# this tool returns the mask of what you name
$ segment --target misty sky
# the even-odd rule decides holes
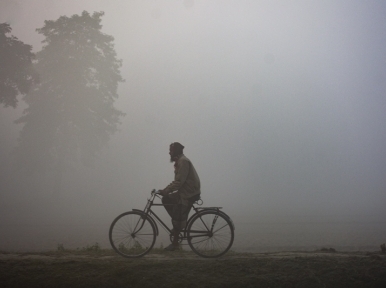
[[[259,217],[265,215],[296,215],[306,217],[310,215],[338,215],[374,217],[385,220],[386,187],[386,1],[300,1],[225,1],[189,0],[181,1],[23,0],[0,0],[0,22],[10,22],[14,35],[37,51],[41,49],[42,38],[34,29],[43,27],[45,20],[55,20],[62,15],[69,16],[83,12],[105,11],[102,23],[104,33],[114,36],[115,49],[123,64],[121,72],[125,82],[120,84],[117,107],[127,114],[98,167],[84,172],[82,179],[91,183],[79,185],[93,191],[87,194],[96,206],[116,214],[132,208],[140,208],[151,188],[164,188],[173,178],[173,167],[169,162],[168,145],[176,140],[186,146],[185,153],[193,162],[200,176],[205,204],[223,206],[230,214]],[[1,157],[6,160],[14,144],[20,127],[12,122],[20,116],[25,105],[21,101],[18,109],[0,108]],[[87,196],[73,192],[74,198]]]

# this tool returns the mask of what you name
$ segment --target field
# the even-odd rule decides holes
[[[86,249],[75,251],[68,251],[58,246],[58,251],[41,253],[0,253],[0,287],[142,287],[275,287],[386,287],[386,260],[385,255],[378,252],[371,253],[361,252],[337,252],[328,250],[311,252],[242,253],[229,252],[226,256],[217,259],[204,259],[186,251],[165,252],[160,249],[154,249],[151,254],[139,259],[128,259],[120,257],[110,250],[106,250],[91,246]]]

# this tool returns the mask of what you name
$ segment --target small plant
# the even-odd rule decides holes
[[[82,251],[95,252],[100,252],[101,250],[101,248],[98,242],[96,242],[96,243],[90,246],[88,244],[87,246],[82,248]]]
[[[120,243],[118,247],[119,250],[123,253],[127,253],[129,251],[125,246],[123,243]]]
[[[63,244],[61,243],[57,245],[57,251],[62,252],[66,251],[66,249],[65,249]]]
[[[145,248],[143,248],[141,244],[137,241],[136,240],[133,246],[130,250],[138,251],[145,250]]]

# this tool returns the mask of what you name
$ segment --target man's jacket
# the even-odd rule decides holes
[[[192,197],[201,193],[200,188],[200,180],[198,175],[192,163],[185,155],[181,154],[181,155],[178,159],[175,164],[175,176],[174,181],[167,186],[164,190],[168,193],[172,192],[177,191],[174,197],[178,197],[181,202],[181,204],[186,205],[190,205],[188,199]]]

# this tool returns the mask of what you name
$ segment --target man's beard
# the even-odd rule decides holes
[[[170,161],[171,163],[175,162],[178,158],[178,154],[174,153],[173,152],[170,156]]]

